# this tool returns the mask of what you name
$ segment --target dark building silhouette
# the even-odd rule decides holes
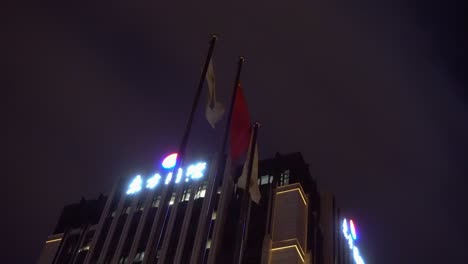
[[[175,187],[170,194],[166,184],[172,176],[169,170],[161,169],[161,173],[118,180],[107,199],[103,195],[95,200],[83,200],[79,203],[70,205],[64,208],[53,234],[47,238],[38,264],[53,263],[185,263],[231,263],[233,258],[239,252],[234,252],[240,208],[240,190],[236,190],[232,175],[240,175],[227,169],[219,186],[214,186],[212,179],[217,169],[213,162],[198,161],[181,169],[177,174]],[[260,161],[258,182],[262,196],[259,204],[251,203],[244,259],[244,263],[315,263],[320,264],[353,263],[346,242],[342,237],[340,216],[332,195],[319,195],[315,178],[311,174],[308,166],[299,152],[285,155],[276,154],[274,158]],[[163,227],[156,223],[169,211],[167,224]],[[210,207],[208,195],[214,193],[214,211],[207,211]],[[170,199],[166,205],[161,202],[166,193]]]
[[[43,249],[38,263],[73,263],[72,260],[76,259],[77,263],[82,263],[89,247],[79,248],[79,244],[88,245],[92,238],[95,232],[95,226],[99,220],[106,201],[106,196],[101,195],[95,200],[85,200],[84,198],[78,203],[69,205],[64,207],[54,230],[53,235],[49,236]]]

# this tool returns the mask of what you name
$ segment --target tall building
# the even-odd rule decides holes
[[[53,263],[188,263],[230,263],[238,253],[235,249],[238,238],[238,222],[240,211],[240,190],[236,190],[233,175],[240,175],[226,170],[222,176],[222,183],[214,187],[214,176],[218,169],[213,159],[197,159],[177,171],[174,188],[168,188],[176,156],[170,155],[162,161],[160,170],[150,175],[139,175],[126,179],[118,179],[107,199],[101,196],[96,201],[83,201],[78,205],[66,206],[54,233],[48,237],[38,264]],[[259,204],[250,203],[243,263],[315,263],[319,264],[352,263],[351,253],[345,253],[347,248],[343,238],[343,226],[332,196],[322,196],[318,193],[316,182],[310,173],[309,168],[299,152],[285,155],[276,154],[274,158],[260,161],[258,182],[262,196]],[[161,197],[170,197],[166,205]],[[215,199],[207,199],[211,194]]]
[[[352,220],[342,216],[339,208],[337,207],[335,198],[332,194],[326,193],[321,193],[318,213],[319,215],[319,226],[317,230],[320,243],[318,251],[319,253],[319,258],[317,263],[330,264],[338,263],[343,264],[350,264],[354,263],[359,264],[364,264],[364,260],[360,254],[358,246],[358,237],[356,223]]]
[[[101,213],[106,202],[106,197],[101,195],[95,200],[87,200],[83,199],[78,203],[65,206],[60,216],[57,224],[52,235],[47,238],[39,259],[38,263],[73,263],[72,260],[74,260],[78,263],[83,263],[85,257],[89,249],[89,244],[93,237],[96,230],[96,225],[100,219]]]

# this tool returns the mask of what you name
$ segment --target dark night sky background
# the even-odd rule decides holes
[[[343,0],[331,1],[240,1],[222,3],[218,1],[43,1],[39,4],[16,1],[2,10],[6,28],[2,37],[2,58],[6,71],[2,81],[4,117],[4,172],[1,233],[5,244],[1,251],[2,263],[35,263],[45,240],[52,231],[63,206],[78,201],[81,197],[94,198],[101,192],[107,194],[116,178],[150,171],[162,156],[176,147],[181,137],[211,33],[218,32],[220,37],[214,56],[218,91],[224,103],[230,93],[238,54],[246,57],[242,81],[252,117],[264,123],[259,137],[261,158],[271,157],[277,151],[283,153],[301,151],[318,180],[320,190],[334,192],[345,214],[356,219],[361,236],[361,250],[368,263],[388,264],[403,263],[465,263],[467,257],[467,201],[468,147],[466,50],[467,44],[464,8],[455,2]],[[213,151],[220,138],[220,129],[212,131],[199,111],[190,144],[192,152]]]

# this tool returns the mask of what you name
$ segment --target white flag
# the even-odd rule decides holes
[[[256,203],[259,204],[260,199],[261,195],[258,184],[258,149],[256,144],[255,146],[253,160],[252,173],[251,171],[250,182],[249,191],[251,199]],[[246,180],[248,175],[250,156],[253,153],[250,153],[252,141],[252,136],[251,136],[247,158],[244,164],[243,168],[242,173],[238,180],[237,185],[238,188],[246,189]]]
[[[206,75],[206,79],[208,86],[208,99],[206,107],[206,111],[205,114],[208,121],[214,129],[216,122],[220,121],[225,111],[224,106],[216,100],[215,77],[212,62],[210,59]]]

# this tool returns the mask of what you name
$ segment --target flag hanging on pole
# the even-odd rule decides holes
[[[253,142],[252,135],[250,141],[249,145],[249,149],[246,161],[244,164],[241,176],[239,178],[237,184],[238,188],[246,190],[246,178],[250,178],[249,190],[250,196],[255,203],[259,204],[260,199],[261,195],[258,184],[258,145],[256,142],[254,147],[251,146]],[[249,163],[252,159],[252,168],[250,177],[248,176],[248,172],[250,164]],[[253,155],[253,158],[250,156]],[[252,152],[253,149],[253,154]]]
[[[235,97],[237,92],[238,85],[240,78],[242,66],[244,61],[244,57],[239,57],[238,66],[229,104],[227,110],[227,120],[225,126],[223,139],[218,154],[218,164],[226,164],[218,168],[218,172],[214,178],[213,189],[207,193],[206,199],[208,199],[207,213],[203,214],[205,219],[201,219],[198,221],[204,221],[205,225],[204,230],[211,230],[212,227],[218,225],[222,228],[226,220],[219,219],[215,221],[211,219],[212,214],[215,210],[216,200],[217,194],[216,190],[222,186],[223,182],[228,181],[232,178],[230,166],[232,160],[226,151],[228,147],[228,142],[231,129],[230,128],[234,106]],[[205,247],[208,239],[208,232],[203,232],[200,246],[198,250],[199,254],[193,258],[199,261],[194,263],[203,263],[208,254],[213,254],[214,263],[218,259],[216,246],[208,253]],[[226,199],[219,200],[218,210],[224,206],[227,206],[229,200],[226,196]],[[215,246],[216,244],[217,238],[215,234],[213,238]],[[221,235],[217,237],[221,240]],[[229,179],[225,178],[229,175]],[[215,227],[215,229],[219,227]],[[226,160],[227,155],[227,162]]]
[[[214,128],[216,123],[220,121],[225,111],[224,107],[221,103],[217,101],[216,96],[215,78],[212,60],[210,60],[207,71],[206,75],[206,79],[208,86],[208,97],[205,114],[208,121],[210,125]]]
[[[180,193],[181,187],[176,188],[175,183],[176,177],[173,177],[162,193],[161,198],[161,204],[163,205],[155,218],[154,223],[156,229],[154,234],[147,243],[147,251],[149,250],[149,254],[148,259],[156,259],[158,254],[160,256],[159,260],[162,264],[166,262],[166,258],[169,246],[169,239],[164,239],[171,234],[175,221],[175,214],[170,214],[171,210],[176,211],[178,204],[176,202],[172,208],[167,206],[174,191]],[[213,35],[211,39],[207,56],[205,60],[192,105],[185,129],[177,152],[178,154],[171,173],[174,175],[184,162],[185,156],[194,118],[205,81],[208,69],[217,39],[217,35]],[[160,250],[150,250],[151,249],[162,249]],[[167,208],[163,208],[165,204]]]
[[[237,161],[244,154],[248,151],[250,137],[251,135],[251,127],[250,118],[247,106],[240,83],[239,83],[236,91],[232,113],[232,116],[230,128],[230,147],[231,157],[233,161]]]
[[[236,249],[233,263],[239,264],[243,263],[244,256],[244,252],[248,239],[249,222],[252,202],[251,204],[250,199],[257,203],[260,201],[260,193],[258,187],[258,155],[256,150],[257,142],[257,138],[259,123],[255,123],[253,127],[252,132],[247,160],[244,166],[242,175],[238,181],[238,187],[243,188],[245,190],[242,195],[238,229],[239,231],[237,238]]]

